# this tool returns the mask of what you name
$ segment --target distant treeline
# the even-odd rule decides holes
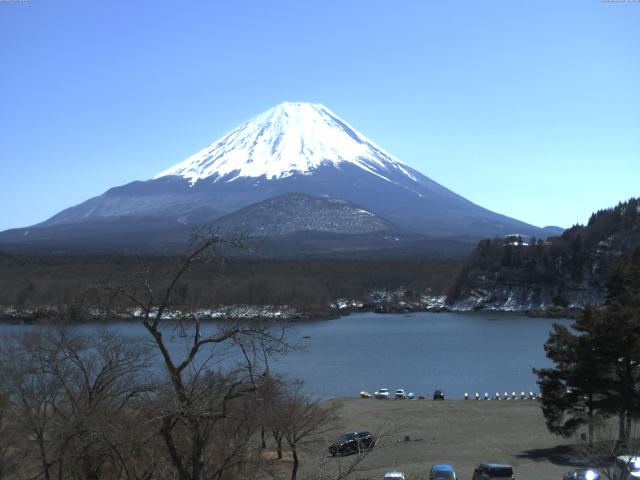
[[[342,297],[368,301],[370,292],[376,289],[406,289],[408,295],[424,293],[443,294],[447,292],[456,276],[460,263],[455,261],[402,260],[380,260],[254,261],[234,259],[221,263],[216,258],[207,263],[199,263],[190,270],[179,292],[180,301],[195,307],[213,307],[244,304],[259,305],[286,305],[311,315],[325,315],[331,302]],[[73,321],[89,308],[108,308],[117,310],[118,306],[99,285],[134,283],[148,278],[152,288],[159,291],[168,274],[180,262],[180,257],[115,255],[25,255],[0,253],[0,305],[29,309],[53,307],[65,312]]]

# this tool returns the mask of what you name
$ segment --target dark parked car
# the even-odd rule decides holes
[[[328,447],[329,453],[333,456],[341,454],[348,454],[357,453],[372,448],[375,442],[372,435],[366,431],[358,432],[346,433]]]
[[[436,390],[433,395],[433,400],[444,400],[445,398],[444,392],[441,390]]]
[[[506,479],[509,480],[514,480],[515,476],[512,467],[509,465],[487,463],[479,465],[474,471],[473,480],[498,479],[502,480]]]

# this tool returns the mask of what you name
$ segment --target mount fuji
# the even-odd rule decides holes
[[[26,229],[15,229],[0,233],[0,243],[74,239],[87,237],[96,238],[107,232],[114,241],[128,236],[130,231],[155,231],[172,232],[172,238],[189,225],[223,221],[227,227],[233,213],[257,203],[278,197],[284,198],[273,205],[281,205],[295,193],[327,199],[340,199],[354,211],[365,211],[377,219],[375,224],[388,231],[391,224],[398,231],[435,237],[464,237],[471,240],[505,234],[518,234],[545,237],[559,232],[540,228],[485,209],[440,185],[396,158],[358,132],[328,108],[320,104],[286,102],[276,106],[250,120],[185,160],[145,181],[137,181],[111,189],[103,194],[64,210],[42,223]],[[335,233],[347,231],[340,222],[349,215],[336,215]],[[243,225],[251,220],[244,212]],[[324,222],[324,232],[332,229]],[[313,214],[306,210],[311,224]]]

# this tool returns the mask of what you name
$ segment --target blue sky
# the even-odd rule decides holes
[[[541,226],[551,224],[565,226],[585,222],[593,211],[640,193],[640,3],[593,0],[537,1],[302,1],[93,1],[20,0],[0,3],[0,229],[33,224],[118,184],[148,178],[192,154],[242,122],[282,101],[322,102],[389,152],[438,182],[484,207]]]

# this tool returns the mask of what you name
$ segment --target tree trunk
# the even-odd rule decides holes
[[[277,457],[278,459],[282,459],[282,447],[283,435],[279,432],[273,429],[272,434],[274,439],[276,443],[277,451]]]
[[[591,449],[593,447],[594,427],[594,417],[593,398],[593,394],[589,392],[588,409],[588,445]]]
[[[291,480],[296,480],[297,476],[297,473],[299,462],[295,445],[292,449],[293,465],[292,467]]]
[[[172,433],[172,423],[170,417],[165,417],[160,431],[162,437],[169,452],[171,462],[178,474],[179,480],[191,480],[190,476],[182,462],[182,458],[176,445]]]
[[[193,430],[191,452],[192,457],[192,465],[191,480],[200,480],[202,476],[204,464],[203,459],[204,445],[205,443],[200,434],[200,427],[197,420],[192,420],[190,427]]]
[[[623,408],[619,413],[619,431],[618,442],[622,444],[626,444],[626,433],[625,429],[626,423],[626,412]]]
[[[45,443],[44,436],[39,433],[38,431],[37,436],[37,441],[38,447],[40,454],[40,459],[42,467],[42,472],[45,480],[50,480],[50,474],[49,470],[50,466],[48,460],[47,462],[47,457],[45,447]],[[62,462],[60,460],[60,465]]]

